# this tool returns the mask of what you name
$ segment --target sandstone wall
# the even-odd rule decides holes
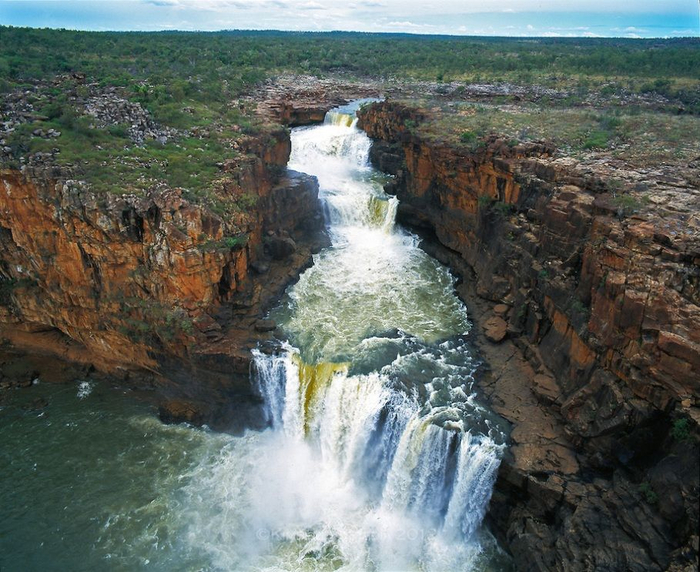
[[[205,206],[190,203],[178,189],[156,189],[143,196],[96,195],[65,172],[39,165],[19,171],[0,170],[0,336],[23,348],[57,354],[123,377],[137,377],[159,387],[164,395],[190,404],[185,416],[202,423],[210,419],[211,410],[222,407],[236,395],[252,399],[248,379],[249,347],[267,334],[254,328],[261,313],[310,262],[311,250],[317,247],[323,223],[315,179],[285,170],[290,150],[288,131],[280,130],[273,139],[248,141],[244,162],[222,165],[223,170],[236,168],[235,183],[223,192],[252,195],[256,203],[224,217]]]
[[[574,161],[554,156],[554,149],[545,144],[509,144],[493,136],[478,150],[460,149],[421,137],[412,127],[424,120],[424,113],[395,103],[380,103],[363,110],[360,124],[374,140],[373,162],[397,178],[386,188],[400,197],[399,220],[432,238],[434,252],[471,282],[479,301],[469,305],[481,309],[491,341],[507,340],[518,352],[506,354],[509,365],[491,363],[502,375],[486,390],[498,411],[513,423],[511,455],[504,463],[491,508],[492,524],[523,570],[654,570],[692,566],[697,554],[698,494],[697,422],[700,388],[700,239],[686,217],[648,211],[638,216],[621,216],[604,177],[578,167]],[[678,439],[678,422],[696,435]],[[497,361],[502,353],[485,346],[486,357]],[[517,373],[504,374],[516,361],[522,363]],[[468,299],[468,283],[459,288]]]

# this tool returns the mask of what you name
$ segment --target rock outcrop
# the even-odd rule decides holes
[[[628,217],[605,175],[556,155],[546,143],[510,143],[493,136],[469,150],[422,138],[416,128],[428,113],[388,101],[362,109],[360,124],[375,141],[371,157],[379,168],[396,176],[386,189],[400,197],[399,220],[425,234],[427,247],[465,279],[458,289],[486,331],[478,336],[491,372],[483,377],[482,388],[496,410],[513,424],[511,451],[502,466],[490,510],[491,525],[522,570],[691,570],[698,562],[698,433],[700,385],[700,221],[697,217],[698,190],[658,176],[655,188],[656,205]]]
[[[268,81],[252,96],[258,113],[266,119],[291,127],[323,122],[326,112],[333,108],[361,98],[377,98],[382,90],[377,84],[344,82],[337,79],[322,79],[312,76],[281,76]]]
[[[220,215],[211,207],[186,200],[179,189],[157,188],[143,196],[96,194],[65,170],[31,163],[21,170],[0,170],[0,336],[20,348],[59,355],[68,360],[94,365],[99,370],[130,379],[133,384],[157,388],[165,403],[163,418],[191,420],[227,428],[240,413],[230,409],[256,402],[248,378],[250,346],[272,334],[253,327],[266,309],[311,261],[311,254],[323,242],[323,221],[315,178],[285,170],[290,150],[288,131],[281,129],[271,138],[250,140],[241,162],[221,165],[223,170],[236,170],[230,195],[252,197],[247,209]],[[281,240],[287,247],[281,254],[275,244]]]

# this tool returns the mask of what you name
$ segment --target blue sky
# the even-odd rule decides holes
[[[210,30],[233,29],[335,30],[472,35],[671,37],[700,35],[699,0],[579,0],[573,3],[560,0],[211,0],[0,0],[0,24],[23,26],[99,30]]]

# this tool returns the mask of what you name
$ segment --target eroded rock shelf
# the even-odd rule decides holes
[[[250,348],[270,335],[269,328],[255,327],[261,315],[311,261],[311,253],[323,244],[323,219],[314,178],[285,170],[290,148],[288,132],[280,128],[273,143],[250,142],[256,158],[238,166],[239,186],[231,191],[255,197],[255,207],[232,218],[224,218],[208,207],[189,202],[176,189],[158,189],[144,196],[98,195],[60,169],[39,167],[1,171],[0,200],[0,255],[7,284],[0,310],[0,333],[17,347],[36,352],[56,354],[68,360],[88,363],[137,387],[157,387],[165,419],[209,423],[222,428],[243,422],[230,403],[254,400],[248,378]]]

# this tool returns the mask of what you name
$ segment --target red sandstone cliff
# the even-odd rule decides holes
[[[175,411],[164,414],[226,426],[232,394],[251,400],[248,378],[249,346],[275,325],[255,328],[258,317],[310,260],[311,249],[317,248],[323,223],[314,179],[294,172],[279,178],[286,165],[290,149],[288,133],[282,129],[272,138],[248,141],[249,153],[241,162],[223,165],[223,170],[235,170],[232,183],[223,191],[234,197],[244,194],[254,197],[254,204],[222,216],[209,208],[186,201],[178,189],[157,189],[142,197],[97,195],[64,172],[42,167],[0,171],[0,287],[0,336],[23,348],[57,354],[69,360],[89,363],[103,371],[124,376],[152,372],[146,377],[172,399]]]
[[[388,102],[363,109],[360,124],[375,141],[372,160],[381,168],[397,176],[388,189],[400,197],[399,220],[435,238],[428,247],[468,280],[459,289],[486,328],[490,340],[509,339],[499,348],[483,342],[484,353],[494,372],[482,383],[496,410],[513,423],[511,455],[503,465],[491,507],[493,525],[523,570],[691,570],[697,558],[698,492],[697,424],[700,414],[700,225],[692,209],[647,209],[634,216],[624,216],[603,176],[553,155],[554,149],[546,144],[509,145],[493,136],[478,151],[452,147],[422,138],[412,127],[425,119],[425,112]],[[688,437],[678,428],[692,427]],[[484,300],[497,304],[492,311]]]

